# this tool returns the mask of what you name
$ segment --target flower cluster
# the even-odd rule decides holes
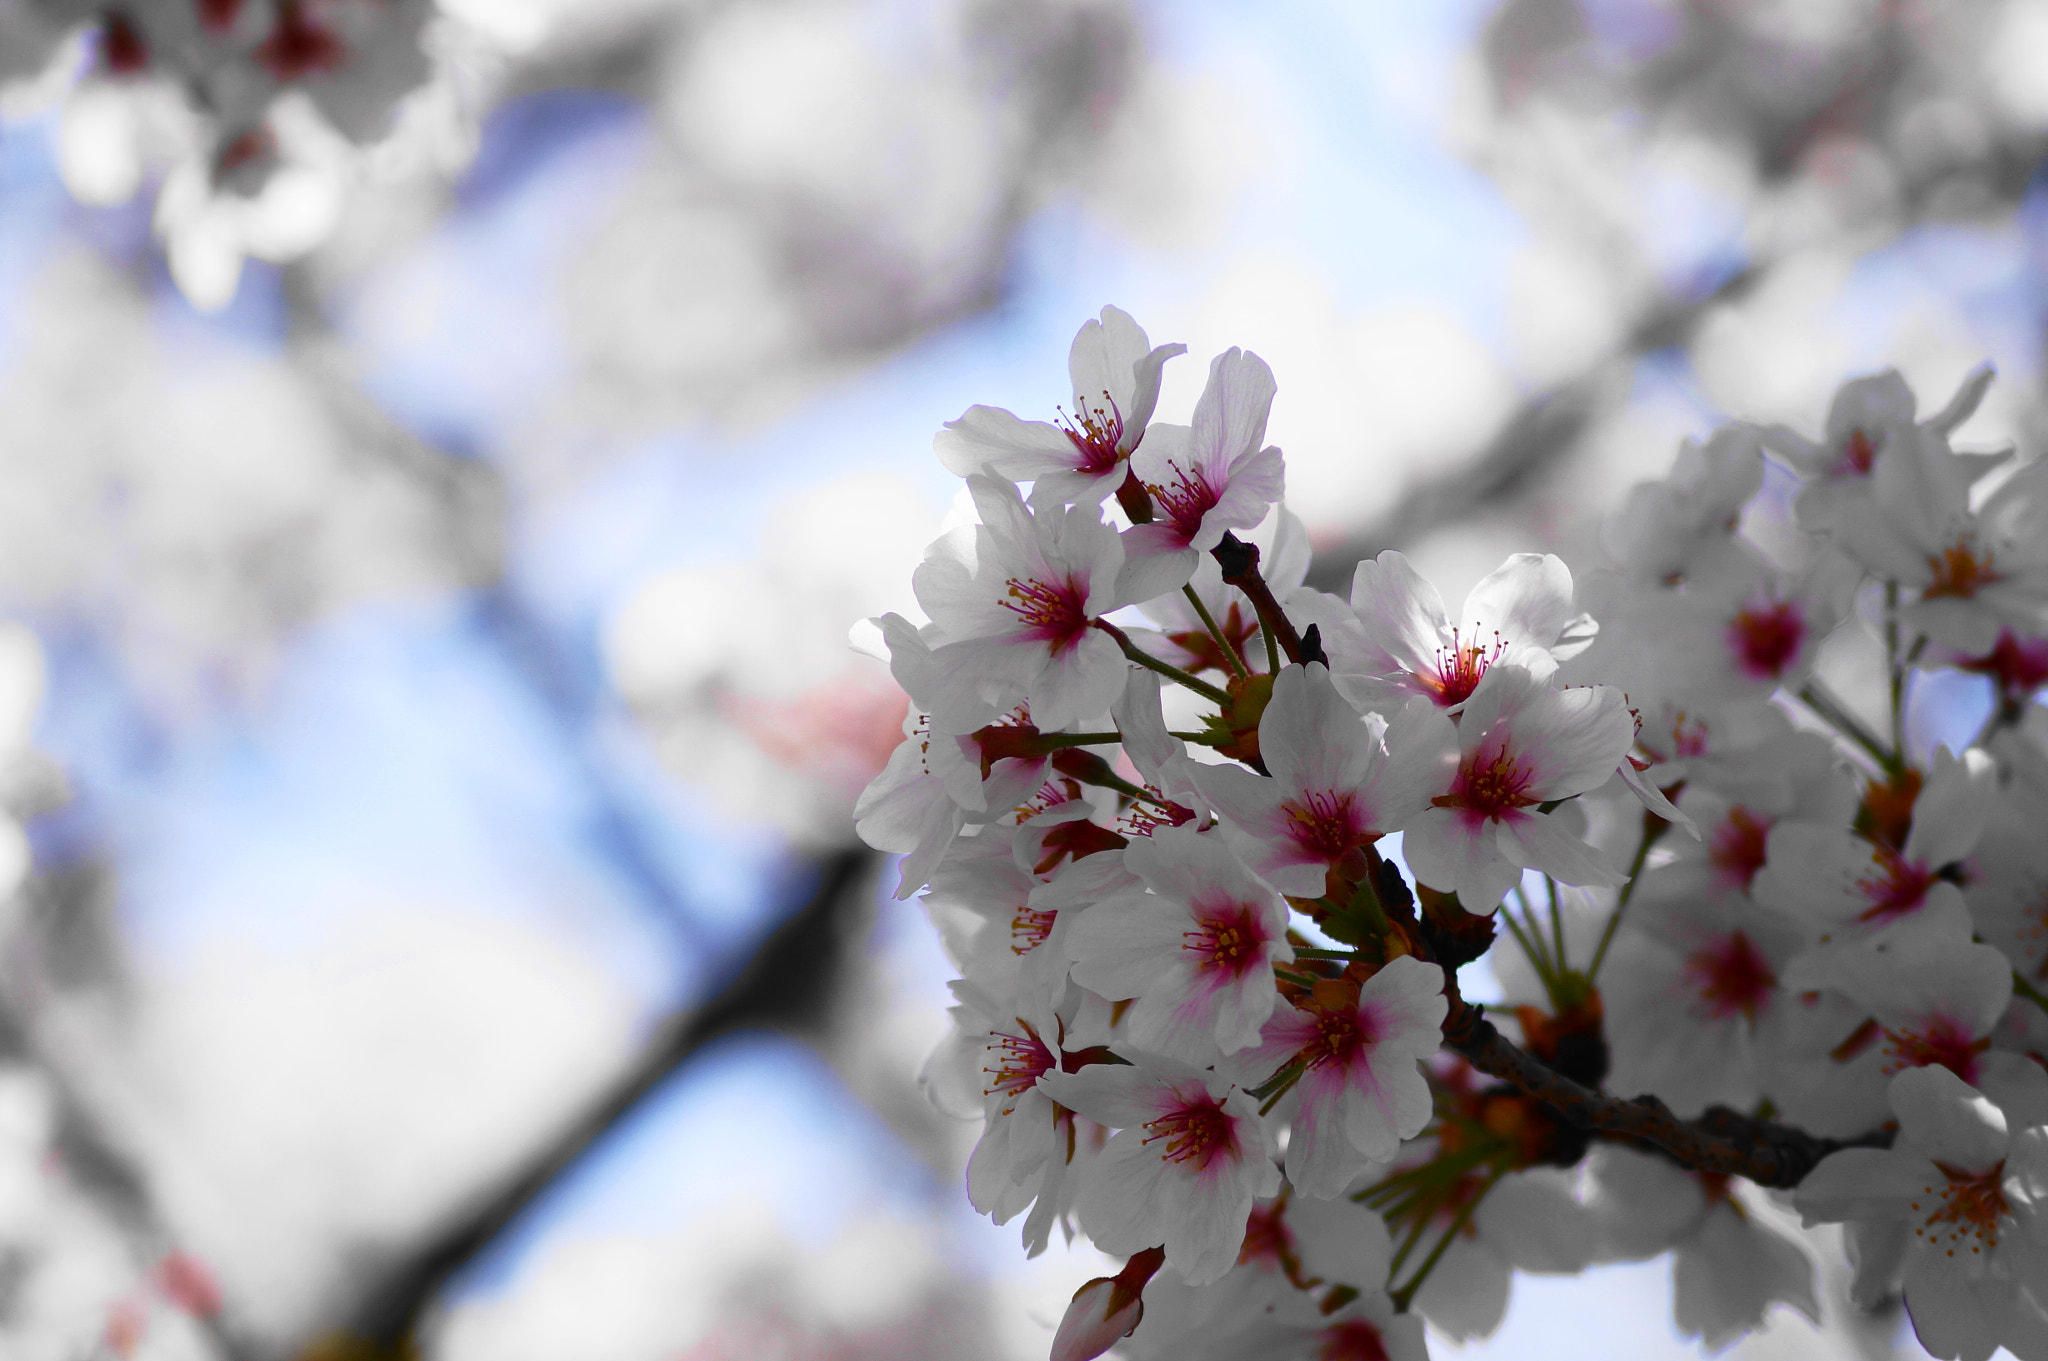
[[[1902,1296],[1923,1344],[1944,1358],[2048,1353],[2048,1071],[2048,841],[2048,713],[2032,702],[2048,673],[2048,464],[1952,450],[1989,372],[1925,421],[1896,373],[1847,384],[1818,442],[1781,428],[1730,427],[1683,451],[1670,478],[1634,489],[1608,527],[1611,564],[1577,582],[1557,556],[1514,554],[1452,610],[1398,551],[1357,565],[1348,599],[1306,588],[1306,536],[1281,504],[1282,455],[1263,441],[1275,380],[1257,355],[1216,356],[1188,427],[1152,421],[1166,347],[1112,307],[1074,339],[1071,408],[1049,423],[975,406],[937,438],[939,457],[965,479],[979,520],[933,543],[913,578],[925,625],[887,614],[867,631],[912,701],[903,742],[856,809],[863,837],[902,856],[901,898],[920,893],[960,970],[952,1035],[926,1073],[935,1101],[985,1122],[967,1171],[971,1201],[1040,1251],[1056,1224],[1129,1263],[1080,1289],[1053,1345],[1056,1357],[1419,1358],[1425,1318],[1452,1338],[1490,1333],[1502,1317],[1512,1275],[1673,1253],[1678,1325],[1716,1347],[1758,1325],[1776,1302],[1818,1317],[1809,1258],[1770,1199],[1847,1228],[1859,1304]],[[1940,669],[1983,678],[1975,738],[1940,745],[1906,721],[1917,688]],[[1489,954],[1500,928],[1499,976],[1529,991],[1495,1023],[1461,997],[1457,970]]]
[[[426,31],[436,12],[432,0],[132,0],[110,5],[67,0],[25,0],[0,12],[0,89],[16,79],[52,86],[69,79],[58,146],[60,166],[73,193],[87,203],[118,203],[160,178],[154,214],[174,278],[195,304],[212,309],[232,299],[245,255],[288,261],[325,240],[339,216],[354,149],[386,139],[403,102],[427,85],[436,71]]]

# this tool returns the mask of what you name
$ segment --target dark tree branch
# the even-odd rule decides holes
[[[1696,1122],[1681,1121],[1656,1096],[1644,1095],[1627,1101],[1589,1088],[1553,1070],[1506,1039],[1482,1014],[1482,1009],[1461,999],[1454,973],[1446,969],[1446,990],[1451,1006],[1444,1024],[1444,1042],[1478,1069],[1545,1103],[1575,1129],[1618,1135],[1653,1144],[1691,1169],[1743,1176],[1763,1186],[1788,1189],[1799,1184],[1824,1157],[1847,1147],[1889,1147],[1892,1135],[1883,1131],[1845,1141],[1818,1138],[1794,1127],[1746,1116],[1725,1107],[1712,1107]]]
[[[743,1030],[817,1031],[826,1017],[846,953],[847,921],[876,860],[872,851],[854,845],[823,857],[810,896],[780,927],[767,936],[725,988],[705,1005],[667,1021],[636,1061],[568,1121],[530,1157],[393,1264],[365,1294],[345,1330],[351,1336],[391,1348],[413,1337],[443,1287],[660,1086],[714,1040]]]

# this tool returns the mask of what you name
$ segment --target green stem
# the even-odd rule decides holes
[[[1280,649],[1273,629],[1261,627],[1269,667],[1268,674],[1276,676],[1281,666]]]
[[[1240,678],[1248,677],[1249,671],[1191,583],[1183,585],[1183,592],[1193,606],[1202,622],[1218,645],[1231,670]]]
[[[1905,751],[1903,698],[1906,666],[1900,653],[1898,620],[1899,590],[1897,581],[1888,581],[1885,586],[1885,631],[1890,709],[1890,732],[1893,751],[1901,754]]]
[[[1421,1214],[1415,1224],[1390,1262],[1388,1273],[1390,1280],[1394,1271],[1402,1265],[1426,1231],[1430,1220],[1428,1214]]]
[[[1799,691],[1799,698],[1839,732],[1864,749],[1887,773],[1896,774],[1903,763],[1895,751],[1887,751],[1878,737],[1873,733],[1815,678]]]
[[[1620,890],[1615,908],[1604,927],[1586,976],[1589,986],[1595,979],[1638,881],[1649,853],[1661,829],[1646,818],[1642,835],[1628,872],[1627,880]]]
[[[1049,749],[1116,743],[1122,741],[1122,734],[1116,731],[1071,734],[1065,733],[1041,733],[1037,739],[1039,744]]]
[[[1545,956],[1530,940],[1507,905],[1503,903],[1499,909],[1500,916],[1504,920],[1536,972],[1547,994],[1554,990],[1556,979]]]
[[[1564,932],[1561,921],[1558,886],[1555,880],[1546,874],[1545,879],[1547,890],[1549,915],[1558,969],[1561,975],[1569,970]]]
[[[1360,957],[1356,951],[1329,949],[1314,947],[1295,947],[1294,952],[1297,959],[1341,960],[1347,962],[1356,962]]]
[[[1445,1234],[1406,1285],[1388,1293],[1398,1312],[1407,1313],[1416,1293],[1469,1220],[1479,1204],[1506,1172],[1506,1165],[1498,1166],[1467,1203],[1462,1206]]]
[[[1106,633],[1116,641],[1128,659],[1137,664],[1175,681],[1217,704],[1227,706],[1231,700],[1227,692],[1139,649],[1121,629],[1103,619],[1096,619],[1093,626]]]
[[[2015,970],[2013,977],[2013,986],[2015,992],[2041,1008],[2044,1012],[2048,1012],[2048,998]]]

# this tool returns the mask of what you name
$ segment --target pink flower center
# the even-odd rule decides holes
[[[1747,675],[1756,679],[1777,679],[1794,659],[1806,635],[1806,623],[1794,602],[1776,602],[1766,606],[1740,611],[1729,626],[1728,637],[1739,667]]]
[[[1859,428],[1851,432],[1846,440],[1842,458],[1841,471],[1865,476],[1871,472],[1877,452],[1876,447],[1870,436]]]
[[[1240,1264],[1260,1264],[1281,1265],[1294,1255],[1294,1237],[1284,1223],[1284,1206],[1280,1201],[1253,1208],[1247,1222],[1245,1237],[1238,1260]]]
[[[1975,1085],[1978,1077],[1978,1057],[1989,1048],[1989,1037],[1973,1039],[1967,1028],[1946,1016],[1936,1015],[1919,1031],[1884,1031],[1890,1060],[1885,1066],[1885,1073],[1892,1074],[1907,1068],[1937,1066],[1945,1067],[1967,1083]]]
[[[1437,704],[1446,708],[1461,704],[1470,696],[1487,670],[1507,649],[1496,630],[1491,648],[1478,644],[1464,644],[1459,629],[1453,628],[1451,645],[1438,648],[1435,670],[1416,673],[1417,679]]]
[[[1981,656],[1959,660],[1957,666],[1962,670],[1992,677],[2006,700],[2016,702],[2048,682],[2048,640],[2021,640],[2009,629],[2002,629],[1992,651]]]
[[[2011,1211],[2002,1190],[2003,1164],[2003,1159],[1984,1172],[1972,1174],[1936,1161],[1934,1165],[1946,1178],[1946,1185],[1923,1187],[1923,1201],[1909,1203],[1915,1213],[1932,1201],[1934,1205],[1923,1225],[1914,1227],[1915,1236],[1953,1258],[1958,1248],[1966,1246],[1972,1254],[1997,1247],[2000,1220]]]
[[[1043,1044],[1030,1024],[1019,1019],[1022,1035],[999,1032],[991,1032],[987,1052],[995,1066],[982,1070],[990,1079],[990,1086],[984,1089],[985,1096],[1000,1092],[1011,1099],[1012,1104],[1004,1109],[1005,1115],[1014,1109],[1015,1100],[1034,1087],[1039,1077],[1057,1066],[1050,1048]]]
[[[1163,1140],[1162,1160],[1202,1171],[1219,1155],[1234,1156],[1237,1151],[1234,1122],[1215,1099],[1204,1093],[1194,1100],[1143,1125],[1147,1132],[1142,1142],[1147,1145]]]
[[[277,18],[271,33],[253,54],[281,82],[288,82],[340,64],[347,54],[341,40],[306,14],[303,0],[277,0]]]
[[[1105,405],[1092,407],[1077,401],[1078,415],[1072,416],[1059,408],[1059,426],[1082,457],[1077,470],[1100,476],[1112,471],[1123,456],[1119,448],[1124,431],[1124,421],[1111,394],[1105,389],[1101,395]]]
[[[1862,921],[1885,921],[1899,917],[1920,907],[1937,876],[1924,866],[1905,861],[1896,851],[1880,846],[1872,852],[1877,868],[1871,876],[1858,881],[1856,887],[1872,904],[1857,918]]]
[[[1316,1354],[1317,1361],[1389,1361],[1389,1355],[1382,1336],[1377,1327],[1367,1320],[1353,1319],[1325,1330],[1322,1335],[1322,1343]]]
[[[1262,947],[1266,942],[1266,931],[1256,908],[1250,904],[1232,903],[1205,911],[1197,920],[1197,929],[1183,933],[1183,949],[1195,955],[1196,968],[1204,972],[1221,973],[1232,977],[1241,976],[1260,966],[1263,961]]]
[[[2003,575],[1994,569],[1992,554],[1987,550],[1979,550],[1970,536],[1966,534],[1955,543],[1945,548],[1938,558],[1931,556],[1926,560],[1934,578],[1922,591],[1922,599],[1952,598],[1971,599],[1982,589],[2003,580]]]
[[[1288,834],[1298,847],[1319,857],[1334,862],[1355,846],[1364,845],[1377,838],[1362,827],[1351,792],[1324,791],[1309,793],[1281,802],[1280,811],[1286,816]]]
[[[1045,941],[1055,920],[1055,913],[1022,907],[1014,916],[1011,925],[1012,951],[1019,956],[1027,954]]]
[[[1433,805],[1459,810],[1468,825],[1502,820],[1509,812],[1536,804],[1540,801],[1527,795],[1527,788],[1533,777],[1533,770],[1515,758],[1510,748],[1503,742],[1490,756],[1474,755],[1461,764],[1450,793],[1433,798]]]
[[[1733,932],[1717,943],[1692,954],[1685,963],[1685,976],[1697,993],[1708,1016],[1726,1020],[1738,1014],[1753,1022],[1778,982],[1768,960],[1742,931]]]
[[[1169,460],[1168,465],[1176,478],[1170,486],[1147,484],[1155,503],[1183,537],[1191,539],[1199,530],[1204,516],[1217,505],[1221,498],[1223,487],[1211,485],[1198,469],[1192,476],[1177,465]]]
[[[1011,578],[1006,583],[1009,599],[1000,603],[1023,621],[1023,637],[1047,644],[1055,656],[1071,648],[1088,629],[1090,620],[1085,611],[1085,589],[1070,576],[1062,582],[1048,583],[1034,579]]]
[[[1377,1040],[1368,1020],[1363,1022],[1357,1008],[1311,1009],[1317,1025],[1317,1033],[1301,1053],[1307,1067],[1318,1068],[1330,1065],[1346,1067],[1363,1051],[1371,1047]]]
[[[1709,860],[1734,885],[1747,892],[1767,859],[1767,839],[1771,824],[1739,806],[1731,809],[1727,819],[1715,832],[1709,848]]]

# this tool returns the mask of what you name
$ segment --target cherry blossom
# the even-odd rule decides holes
[[[1061,728],[1078,718],[1106,711],[1123,688],[1125,664],[1117,643],[1093,626],[1100,616],[1130,602],[1118,594],[1118,576],[1124,565],[1121,543],[1093,506],[1027,508],[1013,483],[975,475],[967,481],[983,521],[966,535],[941,540],[912,579],[919,599],[945,642],[932,647],[933,693],[926,708],[947,731],[966,732],[984,725],[1018,696],[1030,705],[1035,721],[1045,728]]]
[[[1265,519],[1282,492],[1283,466],[1280,450],[1262,445],[1268,414],[1276,389],[1270,368],[1257,356],[1234,348],[1216,357],[1189,427],[1158,425],[1132,459],[1132,472],[1148,491],[1153,519],[1135,525],[1124,534],[1127,554],[1140,559],[1156,559],[1145,596],[1176,589],[1191,577],[1200,555],[1217,546],[1226,531],[1251,528]]]
[[[1542,813],[1540,805],[1583,793],[1606,782],[1635,736],[1621,693],[1603,686],[1551,690],[1536,672],[1515,662],[1493,665],[1466,703],[1459,726],[1459,763],[1447,793],[1438,796],[1407,827],[1403,852],[1419,876],[1437,888],[1457,893],[1470,911],[1490,911],[1528,868],[1538,869],[1568,884],[1616,884],[1623,878],[1594,849]]]
[[[1260,753],[1269,777],[1231,766],[1204,767],[1197,779],[1204,794],[1227,817],[1233,843],[1255,871],[1285,893],[1316,898],[1323,893],[1326,873],[1349,854],[1406,825],[1450,785],[1456,740],[1451,722],[1427,702],[1409,707],[1389,721],[1377,714],[1357,715],[1335,689],[1324,665],[1288,666],[1278,673],[1259,729]]]
[[[1294,951],[1285,938],[1286,911],[1277,894],[1247,870],[1218,835],[1164,827],[1149,838],[1132,843],[1122,858],[1150,889],[1096,905],[1075,926],[1069,940],[1076,982],[1112,1000],[1134,999],[1125,1020],[1131,1042],[1144,1049],[1194,1059],[1215,1051],[1231,1053],[1258,1042],[1260,1031],[1276,1004],[1272,967],[1293,961]]]
[[[1186,351],[1181,343],[1152,347],[1143,329],[1124,311],[1110,305],[1078,330],[1068,356],[1074,408],[1056,424],[1023,420],[1004,409],[976,405],[948,424],[935,441],[935,452],[948,470],[965,477],[977,474],[1034,482],[1034,499],[1048,505],[1068,503],[1095,507],[1122,485],[1128,474],[1127,459],[1146,437],[1165,361]]]
[[[1431,1118],[1432,1102],[1418,1062],[1438,1050],[1446,1007],[1440,967],[1405,956],[1391,960],[1361,984],[1340,979],[1322,981],[1293,1007],[1278,1011],[1266,1025],[1260,1045],[1243,1060],[1247,1069],[1299,1071],[1283,1105],[1294,1130],[1285,1161],[1290,1182],[1311,1197],[1329,1198],[1343,1193],[1369,1164],[1391,1162],[1402,1140],[1414,1137]]]
[[[1048,1073],[1039,1080],[1044,1090],[1063,1106],[1118,1131],[1086,1172],[1078,1206],[1083,1227],[1103,1250],[1124,1253],[1163,1243],[1167,1264],[1196,1286],[1220,1278],[1235,1264],[1254,1200],[1276,1192],[1281,1178],[1263,1125],[1250,1099],[1223,1080],[1166,1060],[1146,1060],[1134,1065],[1090,1064],[1073,1073]]]
[[[1846,1149],[1825,1159],[1795,1192],[1794,1201],[1808,1222],[1850,1222],[1857,1242],[1855,1298],[1874,1301],[1902,1279],[1906,1305],[1921,1344],[1937,1357],[1981,1361],[2003,1344],[2024,1357],[2048,1347],[2048,1321],[2036,1292],[2048,1274],[2038,1227],[2042,1196],[2048,1189],[2048,1128],[2011,1132],[1999,1108],[1944,1067],[1910,1068],[1891,1079],[1888,1097],[1901,1131],[1892,1149]]]
[[[1575,655],[1589,644],[1595,631],[1591,618],[1575,610],[1570,570],[1554,555],[1516,554],[1470,590],[1456,624],[1448,617],[1438,593],[1397,550],[1389,550],[1356,568],[1350,603],[1365,645],[1361,654],[1346,655],[1339,643],[1333,670],[1340,691],[1363,708],[1399,705],[1410,695],[1423,695],[1449,711],[1464,705],[1492,665],[1509,661],[1547,677],[1557,662]]]

